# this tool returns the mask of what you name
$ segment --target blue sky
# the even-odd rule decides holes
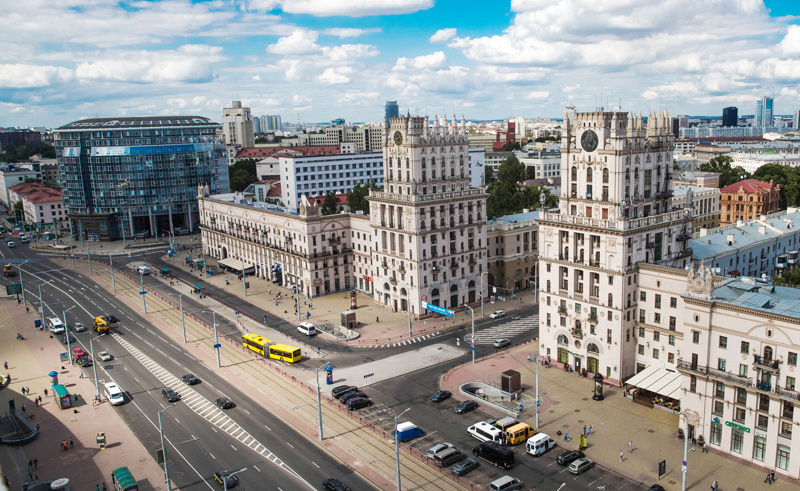
[[[738,106],[741,114],[752,113],[757,97],[774,94],[776,114],[788,114],[800,108],[800,5],[790,0],[565,0],[209,0],[29,0],[13,3],[0,23],[0,126],[59,126],[80,118],[196,113],[217,120],[231,100],[240,100],[257,114],[280,114],[285,120],[326,121],[340,116],[352,121],[380,121],[385,100],[398,100],[401,110],[419,114],[463,114],[469,119],[494,119],[508,117],[561,117],[565,106],[572,103],[580,110],[593,110],[596,105],[645,112],[665,108],[674,114],[715,115],[728,105]]]

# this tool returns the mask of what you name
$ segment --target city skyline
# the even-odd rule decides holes
[[[775,114],[792,114],[800,105],[800,19],[788,0],[695,3],[683,0],[657,5],[644,2],[620,2],[614,7],[585,1],[552,3],[518,0],[501,4],[431,0],[362,0],[354,2],[259,0],[226,2],[177,0],[146,2],[105,2],[101,0],[41,1],[18,4],[0,23],[7,34],[0,57],[0,126],[57,126],[82,118],[174,114],[196,114],[218,120],[230,100],[241,100],[255,115],[278,114],[288,121],[323,122],[340,116],[349,121],[380,121],[386,100],[398,100],[401,114],[465,114],[469,119],[488,120],[514,116],[561,117],[567,103],[585,111],[598,107],[647,112],[668,108],[672,114],[720,114],[724,106],[738,106],[742,115],[753,113],[758,97],[775,95]],[[41,20],[63,19],[56,30]]]

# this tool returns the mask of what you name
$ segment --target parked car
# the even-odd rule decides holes
[[[434,458],[436,454],[437,454],[445,450],[450,448],[454,448],[453,444],[444,442],[446,443],[440,443],[433,446],[428,450],[427,455],[428,458]]]
[[[352,411],[373,405],[372,401],[366,398],[356,397],[348,400],[347,404],[348,410]]]
[[[459,403],[455,408],[454,411],[457,414],[464,414],[473,410],[477,409],[479,406],[477,402],[470,400]]]
[[[350,491],[350,488],[337,479],[326,479],[323,483],[323,490],[328,491]]]
[[[69,336],[69,343],[76,343],[76,341],[75,337],[71,335],[66,334],[64,335],[63,335],[59,338],[63,344],[68,344],[67,336]]]
[[[222,409],[229,409],[234,407],[234,403],[229,399],[226,397],[222,397],[215,400],[215,405]]]
[[[15,246],[15,242],[11,241],[7,243],[8,247],[10,248],[14,248]]]
[[[187,385],[194,385],[200,383],[200,379],[196,378],[193,374],[186,374],[181,377],[182,382],[186,384]]]
[[[85,355],[77,357],[77,361],[78,365],[84,367],[88,367],[93,365],[93,363],[89,357]]]
[[[169,402],[177,402],[181,399],[180,395],[170,388],[166,387],[168,388],[163,388],[161,392],[163,397]]]
[[[238,485],[239,483],[238,477],[234,475],[230,475],[230,472],[227,470],[219,470],[214,472],[214,477],[217,482],[225,488],[229,489]]]
[[[496,348],[502,348],[511,345],[511,341],[507,339],[496,339],[492,345]]]
[[[557,457],[556,462],[560,465],[564,466],[568,465],[575,460],[579,458],[582,458],[586,455],[581,451],[574,450],[570,450],[562,453]]]
[[[463,476],[467,474],[473,470],[478,468],[480,465],[478,461],[474,459],[468,459],[461,462],[457,463],[452,467],[452,473],[458,476]]]
[[[82,332],[86,331],[86,329],[85,325],[80,322],[76,322],[75,324],[74,322],[73,329],[77,332]]]
[[[570,464],[568,470],[572,473],[578,475],[590,469],[595,465],[593,461],[585,457],[583,457],[575,460]]]
[[[142,265],[137,268],[137,272],[141,275],[149,275],[150,273],[150,269],[149,267],[145,265]]]
[[[112,360],[112,356],[106,351],[100,351],[98,354],[98,359],[101,361],[110,361]]]
[[[431,401],[436,402],[441,402],[451,397],[452,393],[450,391],[444,390],[438,390],[438,391],[434,393],[431,397]]]
[[[365,398],[369,398],[366,394],[361,391],[357,390],[353,391],[351,391],[344,394],[340,396],[339,401],[346,404],[349,400],[358,397]]]
[[[345,385],[341,385],[336,387],[332,389],[331,393],[333,397],[337,397],[342,394],[349,391],[358,389],[354,386]]]
[[[504,310],[498,310],[489,315],[491,319],[493,319],[497,318],[504,317],[506,314]]]
[[[73,348],[73,356],[77,357],[86,356],[86,353],[80,348]],[[69,341],[72,342],[74,342],[71,340],[75,338],[73,338]]]

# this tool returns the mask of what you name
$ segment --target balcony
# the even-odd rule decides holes
[[[477,262],[475,258],[470,258],[468,262],[468,263],[470,266],[474,266],[477,265]]]
[[[558,309],[558,313],[561,314],[566,315],[567,313],[567,307],[565,306],[559,306]]]
[[[775,393],[784,398],[796,401],[800,401],[800,393],[792,389],[783,388],[776,386],[775,389]]]
[[[395,277],[391,277],[390,276],[389,281],[392,285],[397,285],[397,278]]]
[[[597,313],[590,313],[588,317],[588,320],[592,322],[598,322],[598,317]]]
[[[777,372],[780,368],[780,363],[776,360],[766,359],[759,355],[754,355],[754,360],[753,364],[756,369],[762,369]]]
[[[787,260],[788,264],[796,264],[798,261],[798,251],[789,251]]]
[[[784,254],[783,255],[779,255],[776,259],[775,267],[781,269],[785,268],[787,263],[787,256],[788,255]]]
[[[749,388],[753,387],[753,379],[706,366],[692,364],[681,359],[679,359],[676,367],[680,370],[697,374],[728,382],[742,387]]]
[[[330,235],[329,242],[332,243],[340,243],[341,241],[341,237],[337,235],[332,235],[331,237]]]
[[[689,240],[693,237],[692,236],[688,234],[685,234],[681,233],[683,234],[678,234],[676,238],[677,241],[682,242]]]
[[[383,260],[381,263],[381,267],[384,268],[388,268],[388,264],[386,260]]]
[[[651,249],[651,248],[655,248],[655,242],[653,241],[647,241],[646,244],[646,248]]]
[[[756,389],[763,392],[772,393],[772,387],[773,387],[772,383],[764,382],[757,382],[756,385]]]
[[[459,266],[458,262],[454,261],[450,263],[450,269],[457,269]]]
[[[579,340],[583,339],[583,334],[581,329],[573,329],[571,332],[572,336],[577,340]]]
[[[401,266],[397,268],[397,271],[402,274],[403,274],[407,271],[406,270],[401,264]]]

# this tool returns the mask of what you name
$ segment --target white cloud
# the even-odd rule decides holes
[[[438,51],[428,55],[424,55],[413,58],[406,58],[404,57],[398,58],[394,69],[399,70],[412,69],[416,70],[437,69],[441,67],[447,63],[447,58],[443,51]]]
[[[348,75],[354,72],[353,68],[348,67],[340,67],[336,68],[328,68],[321,74],[317,77],[317,81],[329,85],[350,83],[351,79]]]
[[[356,37],[364,35],[378,33],[382,32],[382,29],[378,28],[361,29],[359,28],[331,28],[320,31],[323,34],[335,36],[341,38],[347,38]]]
[[[428,9],[434,6],[434,0],[350,0],[346,1],[336,0],[280,0],[280,4],[284,12],[295,14],[305,14],[318,17],[341,16],[356,17],[406,14]]]
[[[526,99],[533,100],[545,100],[549,98],[550,94],[548,91],[533,91],[528,93],[525,97]]]
[[[0,64],[0,88],[30,88],[45,87],[57,83],[67,82],[73,79],[74,75],[73,71],[65,68],[53,66],[44,66],[25,64]]]
[[[439,30],[430,37],[429,41],[434,44],[445,43],[457,35],[457,28],[445,28]]]
[[[798,90],[792,89],[785,87],[784,86],[781,90],[781,95],[786,96],[795,97],[799,94]]]
[[[778,46],[783,53],[790,54],[800,54],[800,25],[790,25],[788,28],[787,34]]]
[[[319,46],[315,44],[318,38],[318,33],[314,31],[306,29],[297,29],[288,36],[280,38],[276,43],[267,47],[267,51],[274,54],[289,55],[300,55],[312,53],[319,50]]]
[[[76,79],[83,81],[109,81],[145,83],[182,82],[195,83],[211,81],[213,77],[212,64],[225,58],[221,56],[222,48],[213,46],[199,45],[184,45],[173,51],[160,51],[116,52],[114,56],[80,64],[75,69]]]

